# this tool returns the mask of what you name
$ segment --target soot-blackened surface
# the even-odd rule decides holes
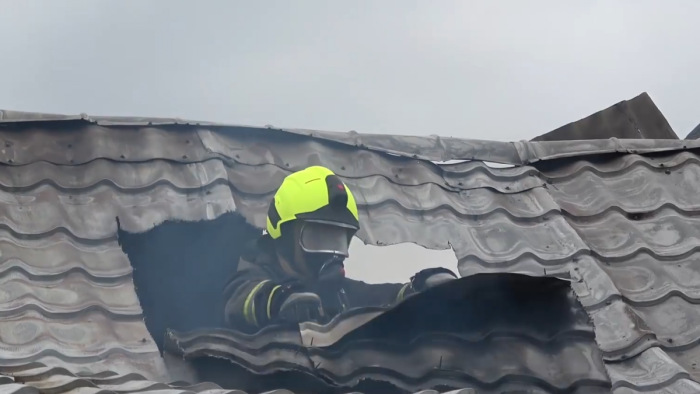
[[[119,231],[119,239],[122,248],[128,256],[133,268],[134,283],[145,317],[146,326],[161,350],[165,329],[190,330],[201,328],[224,327],[221,294],[226,281],[235,271],[240,253],[244,245],[259,235],[259,230],[250,225],[239,215],[231,213],[210,221],[186,222],[166,222],[146,232],[136,234]]]
[[[593,325],[566,280],[515,274],[475,274],[420,293],[385,311],[368,322],[356,324],[352,320],[364,321],[363,313],[377,310],[373,308],[361,308],[341,314],[334,323],[324,326],[307,325],[296,338],[295,327],[262,330],[255,335],[246,335],[230,330],[204,330],[188,333],[171,332],[167,342],[168,351],[188,362],[199,375],[199,381],[211,381],[225,388],[236,388],[252,391],[282,387],[309,393],[361,392],[382,393],[411,393],[421,390],[471,388],[487,393],[508,391],[565,393],[584,392],[609,392],[611,384],[594,337]],[[314,345],[313,338],[321,338],[330,345]],[[342,326],[356,327],[348,332]]]

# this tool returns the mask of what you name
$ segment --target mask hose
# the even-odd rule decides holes
[[[345,260],[342,256],[334,255],[324,261],[319,268],[317,276],[319,281],[323,282],[327,282],[336,281],[345,278],[345,271],[343,262]]]

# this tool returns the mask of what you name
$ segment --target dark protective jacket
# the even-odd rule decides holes
[[[251,244],[241,255],[235,275],[228,283],[224,291],[225,319],[229,326],[244,332],[254,332],[276,320],[275,313],[283,300],[279,293],[295,280],[283,270],[278,261],[271,238],[263,236]],[[345,310],[358,307],[391,305],[403,299],[410,291],[410,283],[369,284],[361,281],[344,278],[334,284],[318,283],[310,287],[295,287],[293,291],[308,291],[317,294],[321,300],[324,313],[328,319]]]

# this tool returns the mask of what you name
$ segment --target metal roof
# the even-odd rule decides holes
[[[596,139],[605,139],[613,137],[628,139],[678,139],[678,135],[673,130],[668,122],[647,93],[643,93],[629,100],[625,100],[585,118],[568,124],[533,139],[533,141],[589,140]]]
[[[697,139],[700,138],[700,124],[698,124],[686,137],[687,140]]]
[[[286,387],[298,391],[330,393],[356,391],[375,393],[414,392],[421,388],[442,387],[449,389],[469,388],[481,393],[498,393],[511,390],[522,392],[609,392],[611,385],[587,314],[577,302],[569,283],[559,279],[507,274],[480,274],[470,276],[410,298],[393,309],[364,308],[348,311],[324,326],[308,323],[270,328],[253,335],[244,335],[231,330],[197,330],[187,333],[169,332],[166,348],[175,355],[184,358],[202,379],[226,385],[255,381],[261,390],[284,384],[282,373],[287,373]]]
[[[204,124],[157,119],[61,117],[3,111],[0,126],[0,241],[2,256],[0,296],[0,372],[9,375],[42,363],[49,368],[26,379],[27,385],[0,386],[12,391],[50,386],[61,379],[87,381],[77,375],[111,376],[127,385],[134,372],[153,382],[168,382],[166,367],[146,327],[133,283],[129,261],[117,243],[118,228],[140,233],[166,220],[212,219],[234,210],[261,228],[268,199],[287,173],[311,164],[324,164],[335,170],[357,193],[363,228],[359,235],[364,241],[381,245],[411,242],[435,249],[453,248],[459,260],[459,273],[506,272],[568,276],[579,299],[593,321],[596,337],[614,392],[700,392],[698,361],[700,272],[697,265],[698,219],[699,140],[604,140],[508,143],[440,138],[317,132]],[[481,161],[517,164],[515,168],[492,168]],[[465,163],[442,165],[429,161],[475,159]],[[99,380],[91,380],[96,387],[111,386]],[[58,384],[54,391],[66,391],[68,386]]]

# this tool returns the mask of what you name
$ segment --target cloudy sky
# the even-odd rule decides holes
[[[700,51],[696,50],[700,36],[700,1],[592,1],[355,0],[351,1],[303,0],[289,1],[63,0],[0,0],[1,75],[0,109],[110,115],[172,116],[234,123],[404,134],[434,134],[504,140],[527,139],[646,91],[658,105],[678,134],[684,137],[700,120],[696,95],[700,90]]]
[[[0,0],[0,79],[0,109],[77,114],[165,116],[243,124],[420,135],[436,134],[479,139],[513,140],[528,139],[647,91],[682,138],[699,123],[700,61],[700,0],[639,1],[560,1],[375,0],[217,1]]]

